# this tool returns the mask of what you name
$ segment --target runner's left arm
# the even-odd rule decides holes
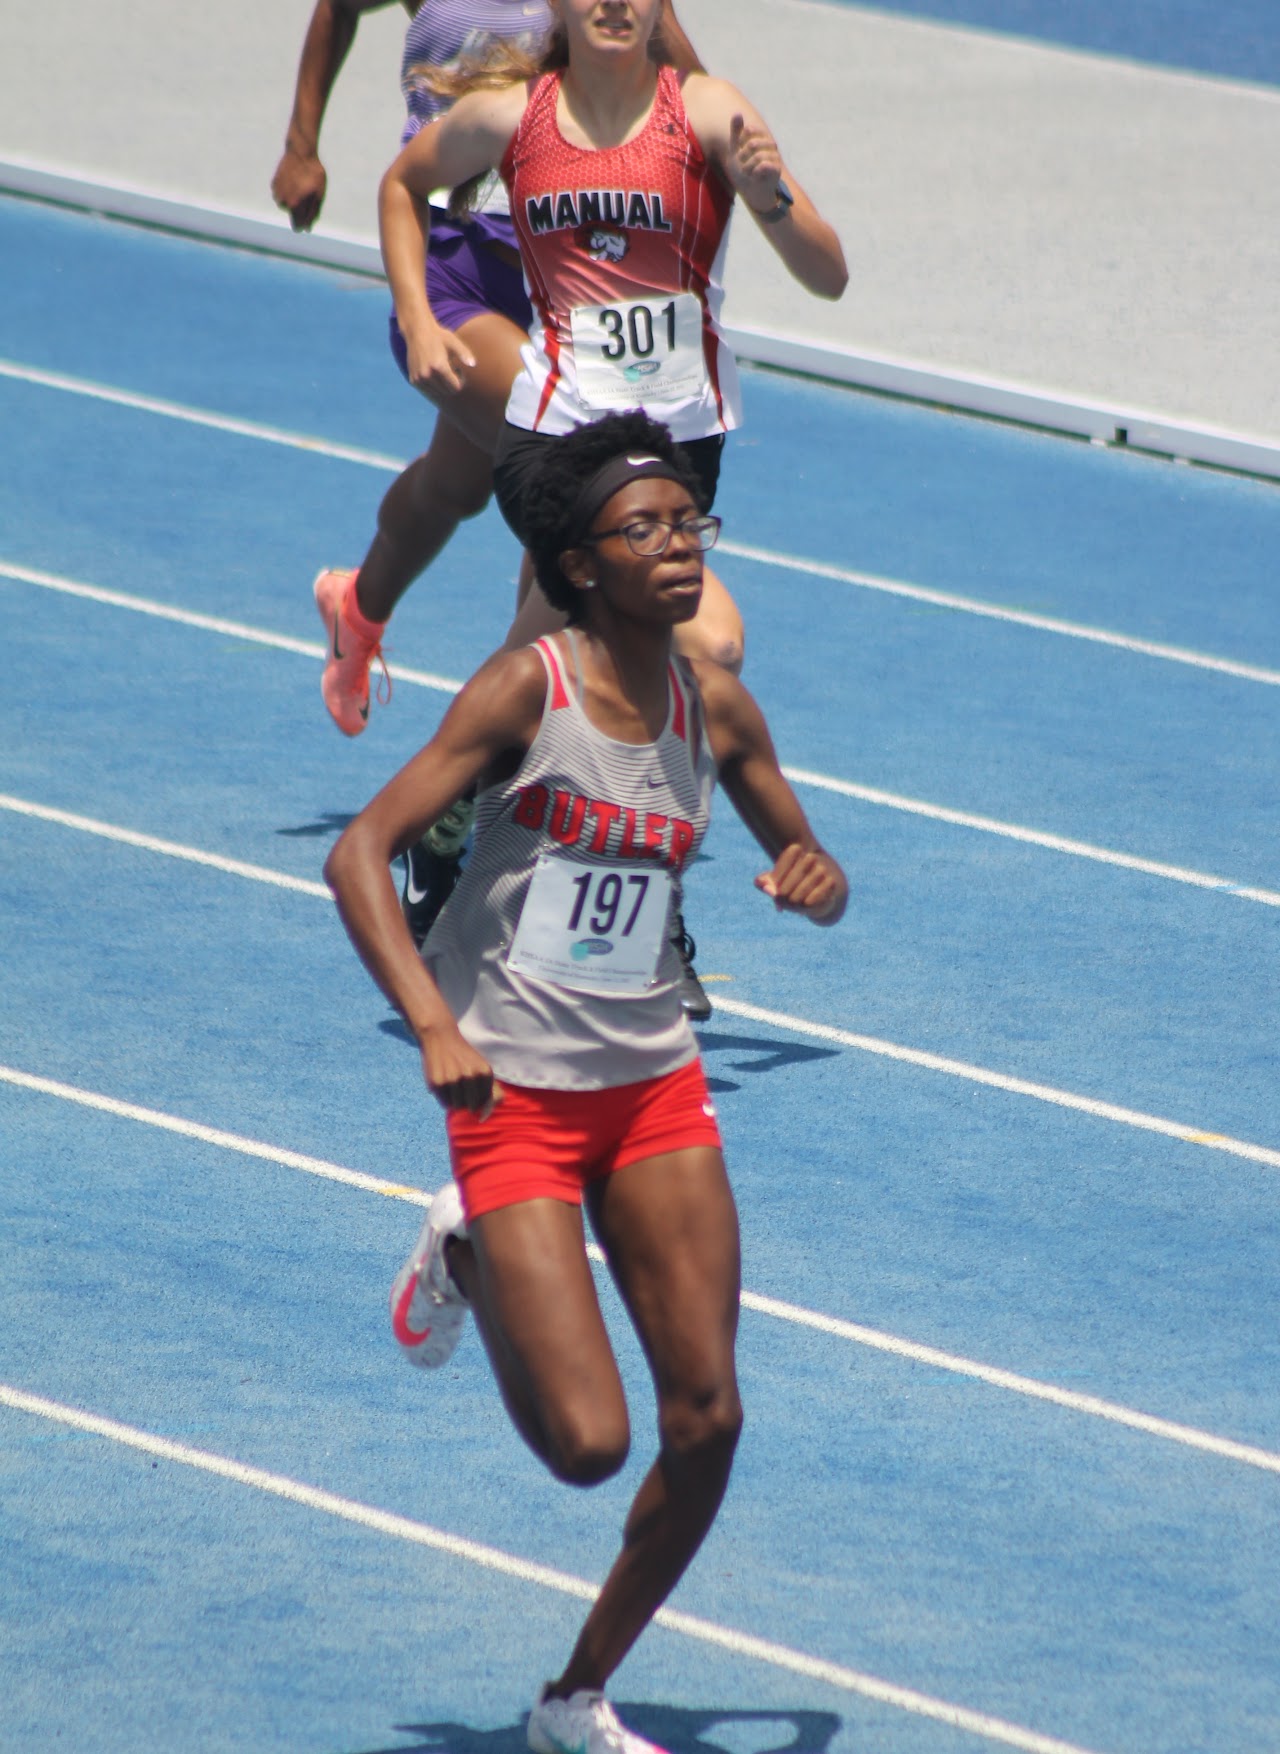
[[[779,910],[801,912],[820,925],[832,925],[844,914],[849,886],[841,866],[819,843],[795,794],[782,773],[764,716],[746,688],[719,665],[702,662],[695,665],[706,713],[708,737],[718,765],[719,781],[738,813],[774,863],[771,870],[756,877],[756,886],[773,899]]]
[[[762,233],[796,280],[816,296],[838,300],[847,286],[848,272],[840,240],[784,164],[779,146],[760,114],[749,101],[727,81],[693,74],[684,82],[683,95],[690,122],[704,151],[754,216]]]

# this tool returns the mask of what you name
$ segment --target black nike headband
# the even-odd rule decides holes
[[[574,502],[567,526],[573,534],[567,547],[577,546],[588,531],[595,517],[613,495],[633,482],[648,478],[663,478],[671,480],[682,486],[687,486],[687,481],[675,464],[654,454],[641,452],[616,456],[601,467],[583,484]]]

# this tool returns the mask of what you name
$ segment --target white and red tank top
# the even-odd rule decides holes
[[[705,154],[689,123],[676,70],[662,66],[649,118],[639,135],[622,146],[595,150],[567,142],[556,121],[562,75],[551,72],[537,81],[501,164],[536,321],[507,407],[507,421],[529,430],[561,435],[612,410],[642,407],[683,440],[712,436],[740,425],[741,405],[735,361],[721,334],[722,268],[733,195]]]
[[[584,707],[573,629],[536,642],[548,677],[540,727],[515,776],[478,795],[474,845],[457,886],[426,941],[423,957],[466,1039],[487,1057],[500,1081],[541,1088],[587,1091],[632,1083],[678,1070],[696,1057],[697,1045],[679,1001],[680,960],[673,942],[676,878],[695,855],[706,831],[715,772],[696,684],[682,659],[669,666],[668,720],[656,741],[637,745],[615,741],[590,723]]]

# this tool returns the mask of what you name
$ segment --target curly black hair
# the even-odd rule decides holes
[[[705,507],[702,484],[666,426],[637,410],[602,417],[548,443],[528,486],[522,505],[523,531],[539,585],[550,604],[573,620],[582,619],[582,594],[565,576],[559,564],[561,554],[578,544],[585,532],[575,519],[575,508],[584,485],[615,457],[642,451],[666,461],[699,508]]]

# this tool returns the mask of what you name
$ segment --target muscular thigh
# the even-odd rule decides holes
[[[528,337],[511,320],[493,311],[470,317],[456,332],[468,345],[476,363],[466,371],[462,390],[435,403],[442,419],[455,427],[491,458],[504,423],[505,410],[513,381],[520,366],[519,349]]]
[[[732,1380],[740,1282],[739,1232],[736,1209],[720,1150],[699,1146],[634,1163],[593,1185],[589,1192],[593,1221],[652,1368],[660,1393],[709,1390]]]
[[[581,1209],[564,1201],[539,1197],[474,1218],[469,1227],[485,1309],[498,1332],[507,1364],[517,1371],[524,1386],[545,1407],[570,1401],[619,1408],[624,1398],[586,1254]]]

